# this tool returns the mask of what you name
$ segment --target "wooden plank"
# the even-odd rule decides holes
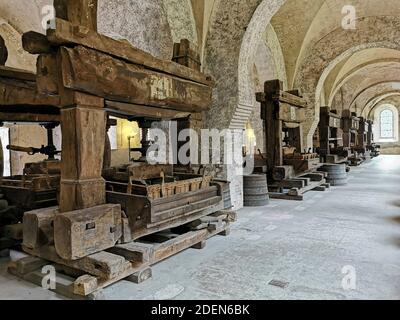
[[[49,29],[47,35],[50,42],[54,45],[60,46],[65,45],[82,45],[125,60],[131,63],[146,67],[148,69],[153,70],[175,76],[180,78],[210,86],[215,86],[211,78],[195,70],[187,68],[171,61],[166,61],[158,59],[147,53],[134,47],[125,41],[116,40],[92,31],[88,28],[76,26],[62,19],[56,19],[56,29],[53,30]]]
[[[10,67],[0,66],[0,78],[7,78],[19,80],[35,82],[36,81],[36,77],[35,73],[21,69],[14,68]]]
[[[287,193],[283,193],[269,192],[269,197],[272,199],[289,200],[299,201],[303,201],[304,198],[303,195],[295,195],[297,196],[290,195]]]
[[[3,122],[9,122],[30,123],[38,123],[55,122],[59,122],[60,120],[60,115],[49,114],[21,113],[0,112],[0,121]],[[0,109],[1,111],[1,106]]]
[[[273,94],[272,99],[277,100],[281,103],[288,104],[292,106],[294,106],[298,108],[305,108],[307,107],[307,103],[305,99],[303,98],[290,93],[290,92],[279,91],[278,93]]]
[[[179,118],[183,118],[189,116],[191,112],[185,112],[177,110],[172,110],[163,108],[159,108],[141,105],[128,103],[117,102],[115,101],[105,100],[105,109],[110,112],[110,114],[119,116],[124,115],[128,117],[126,118],[134,119],[135,117],[140,118],[163,119],[170,120]]]
[[[32,256],[28,256],[18,260],[15,264],[16,270],[18,273],[23,275],[36,270],[37,269],[41,268],[47,264],[48,264],[48,261],[42,259],[37,257]]]
[[[63,47],[60,49],[62,62],[62,79],[64,87],[74,90],[86,92],[109,100],[174,109],[187,112],[199,112],[208,110],[211,104],[212,91],[210,87],[153,71],[147,70],[142,67],[127,63],[100,52],[89,49],[81,46],[78,46],[73,49]]]
[[[0,79],[0,105],[9,105],[14,106],[18,105],[31,106],[51,106],[58,107],[60,103],[60,100],[58,96],[51,96],[39,94],[34,86],[22,86],[21,83],[13,82],[14,83],[5,82]]]
[[[122,257],[114,254],[102,251],[77,260],[65,260],[59,257],[54,246],[47,245],[33,250],[24,246],[23,249],[27,253],[55,263],[86,272],[87,273],[103,279],[112,279],[123,273],[131,267],[131,263],[127,261]]]
[[[134,265],[146,265],[150,264],[153,259],[154,251],[154,245],[145,243],[135,242],[130,243],[117,245],[107,250],[108,252],[125,257],[129,261]]]

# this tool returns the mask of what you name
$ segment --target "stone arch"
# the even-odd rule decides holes
[[[168,21],[170,26],[172,37],[173,42],[178,43],[182,39],[187,39],[197,46],[199,44],[197,31],[196,24],[193,12],[192,4],[190,0],[163,0],[167,16]]]
[[[206,40],[204,54],[204,72],[214,77],[216,84],[213,95],[213,107],[207,114],[207,123],[209,128],[225,129],[230,128],[244,129],[247,122],[254,108],[254,92],[252,81],[253,58],[267,26],[274,15],[287,0],[216,0],[210,21],[208,34]],[[243,207],[243,178],[237,174],[236,169],[228,165],[225,171],[225,176],[231,183],[231,198],[235,209]]]
[[[213,76],[216,81],[216,87],[214,91],[213,107],[208,116],[208,122],[211,127],[218,128],[236,128],[243,129],[253,110],[254,102],[254,89],[252,85],[252,78],[253,58],[267,26],[272,18],[286,0],[217,0],[214,6],[214,10],[211,18],[210,27],[205,46],[204,68],[205,72]]]
[[[363,116],[369,119],[372,119],[372,112],[377,105],[382,101],[388,98],[395,96],[400,96],[400,92],[397,90],[391,90],[387,91],[379,91],[379,93],[372,96],[368,101],[363,108],[362,113]]]
[[[350,109],[351,109],[357,101],[363,94],[368,93],[369,90],[372,89],[376,88],[377,86],[391,84],[400,82],[400,76],[399,79],[390,79],[382,81],[378,81],[371,84],[364,88],[360,91],[355,94],[353,100],[349,103]]]
[[[367,62],[363,64],[357,66],[344,75],[344,76],[337,80],[331,93],[330,94],[329,102],[328,105],[332,105],[333,100],[335,96],[343,85],[350,80],[353,76],[362,71],[365,70],[370,67],[379,66],[383,66],[387,64],[388,63],[396,63],[400,65],[400,59],[391,59],[385,58],[387,59],[377,59],[373,61]]]
[[[339,28],[333,31],[309,48],[304,56],[306,57],[301,63],[295,77],[295,87],[300,89],[307,100],[309,104],[308,111],[308,119],[314,119],[305,124],[304,131],[306,137],[304,142],[308,146],[312,146],[312,137],[314,132],[317,127],[319,120],[320,99],[325,80],[336,65],[356,52],[370,48],[377,48],[400,49],[400,22],[397,17],[387,16],[381,16],[377,17],[364,17],[357,20],[357,30],[346,30]],[[390,32],[376,32],[376,30],[390,30]]]

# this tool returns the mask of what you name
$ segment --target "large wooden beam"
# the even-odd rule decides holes
[[[60,116],[58,115],[50,114],[46,114],[24,113],[20,113],[2,112],[0,106],[0,122],[5,122],[26,123],[40,123],[55,122],[59,122],[60,120]]]
[[[36,75],[32,72],[20,69],[12,68],[10,67],[0,66],[0,78],[5,78],[9,79],[27,81],[34,82],[36,79]]]
[[[100,34],[89,29],[81,26],[74,25],[64,20],[56,19],[56,30],[49,29],[47,33],[48,39],[53,45],[58,46],[65,45],[69,46],[74,45],[81,45],[103,52],[149,69],[175,76],[184,79],[203,84],[209,86],[213,86],[213,81],[208,77],[202,73],[188,68],[171,61],[161,60],[154,57],[150,54],[136,48],[125,41],[116,40]]]
[[[176,77],[148,70],[142,67],[122,61],[100,52],[81,46],[73,48],[62,47],[60,51],[62,61],[61,66],[63,87],[84,92],[111,100],[149,106],[160,107],[189,112],[199,112],[208,110],[211,103],[212,91],[211,87],[181,79]]]
[[[106,109],[110,114],[131,119],[139,118],[162,119],[169,119],[169,120],[188,117],[190,114],[190,112],[185,112],[167,109],[163,108],[149,107],[141,105],[126,103],[117,102],[113,101],[106,100],[105,105]]]
[[[59,96],[51,96],[39,94],[36,90],[36,87],[32,87],[32,86],[25,83],[12,80],[3,81],[0,77],[0,105],[10,105],[51,106],[59,106]]]

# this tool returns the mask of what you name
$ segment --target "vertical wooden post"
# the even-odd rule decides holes
[[[106,130],[106,113],[104,109],[104,100],[100,98],[86,95],[80,93],[74,92],[74,103],[66,107],[61,110],[62,144],[61,180],[60,201],[60,212],[65,212],[77,210],[105,204],[105,182],[102,175],[105,136]]]
[[[268,170],[272,170],[275,166],[283,166],[282,134],[283,129],[282,126],[282,121],[278,120],[279,108],[279,102],[277,102],[273,99],[273,95],[280,92],[283,88],[283,82],[276,80],[271,81],[267,81],[264,86],[265,100],[262,104],[262,118],[265,122],[266,134],[265,138],[266,142],[267,162]]]
[[[175,43],[173,49],[173,58],[172,60],[178,63],[187,67],[195,70],[200,71],[201,67],[200,56],[199,52],[198,47],[193,44],[187,39],[182,39],[180,43]]]

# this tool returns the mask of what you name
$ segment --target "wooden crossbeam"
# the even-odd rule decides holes
[[[171,61],[161,60],[141,50],[134,47],[125,41],[116,40],[98,33],[85,27],[74,25],[67,21],[60,19],[56,19],[56,29],[49,29],[47,33],[48,39],[52,45],[56,46],[69,45],[82,45],[127,61],[131,63],[143,66],[148,69],[164,73],[209,86],[213,86],[213,81],[208,77],[200,72],[183,66]]]

